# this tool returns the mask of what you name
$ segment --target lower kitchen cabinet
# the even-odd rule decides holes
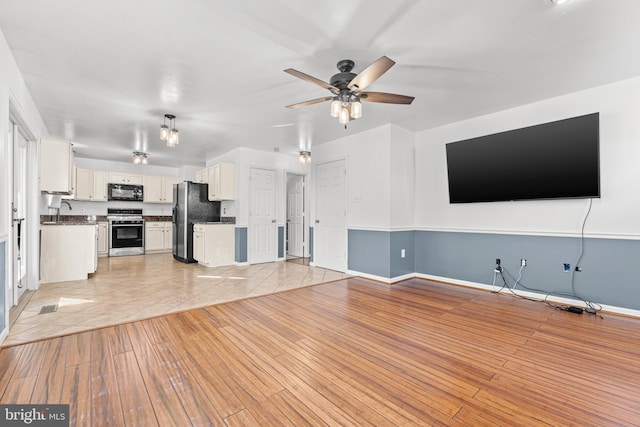
[[[109,243],[108,240],[108,222],[97,222],[98,228],[98,256],[108,256]]]
[[[173,227],[171,222],[155,222],[145,221],[145,253],[154,252],[169,252],[172,248],[172,243]]]
[[[41,251],[40,268],[41,284],[47,283],[88,279],[89,274],[94,273],[97,268],[97,225],[42,225],[41,230]]]
[[[193,257],[202,265],[209,267],[216,267],[230,265],[234,265],[235,253],[235,224],[211,223],[202,223],[200,224],[194,224],[193,245]]]

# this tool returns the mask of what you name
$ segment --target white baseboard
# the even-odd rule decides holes
[[[469,287],[492,291],[499,291],[502,287],[467,281],[438,276],[416,273],[414,277],[430,280]],[[614,306],[601,304],[593,302],[602,307],[602,311],[625,315],[633,317],[640,318],[640,310],[637,310]],[[547,297],[547,301],[555,303],[567,304],[581,307],[585,304],[581,300],[562,297],[560,296],[551,295]],[[519,295],[526,297],[537,299],[544,299],[547,294],[544,294],[516,289],[515,292]],[[507,289],[502,289],[501,293],[511,294],[511,291]]]
[[[373,280],[384,283],[391,284],[416,277],[415,273],[405,274],[407,275],[398,276],[391,278],[380,276],[370,274],[351,270],[347,270],[347,274],[351,275],[365,278]]]

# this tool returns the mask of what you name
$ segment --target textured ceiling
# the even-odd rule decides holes
[[[322,1],[296,0],[196,1],[137,0],[100,2],[81,0],[0,0],[0,26],[51,136],[75,141],[76,156],[130,162],[132,150],[148,151],[152,165],[203,165],[205,160],[240,146],[294,154],[303,143],[312,146],[390,122],[417,131],[517,106],[574,91],[640,75],[640,24],[640,0],[573,0],[558,6],[547,0],[336,0]],[[326,81],[336,72],[335,63],[342,59],[353,59],[356,74],[384,54],[397,64],[367,89],[416,96],[412,106],[364,103],[363,118],[351,122],[346,130],[330,117],[328,102],[291,111],[284,106],[331,94],[327,91],[282,72],[290,67]],[[182,143],[172,150],[159,140],[158,133],[164,113],[175,113]]]

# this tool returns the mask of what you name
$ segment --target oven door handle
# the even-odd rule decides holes
[[[140,227],[145,225],[143,223],[139,223],[137,224],[111,224],[112,227]]]

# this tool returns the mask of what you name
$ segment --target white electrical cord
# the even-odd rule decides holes
[[[524,266],[521,265],[518,276],[517,280],[515,281],[513,286],[512,289],[515,290],[515,289],[522,278],[522,273]]]

